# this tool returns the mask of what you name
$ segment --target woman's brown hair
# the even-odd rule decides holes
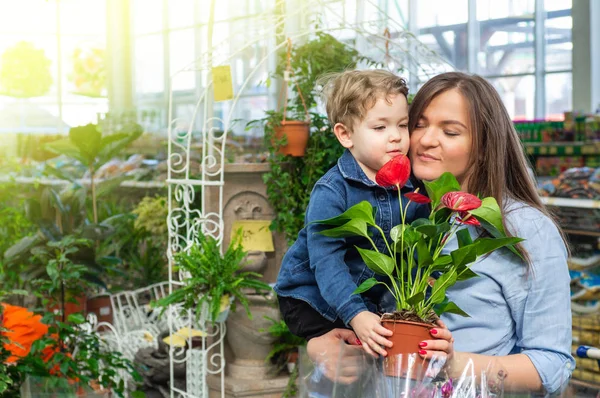
[[[409,133],[414,130],[424,111],[435,97],[449,90],[455,89],[459,91],[468,104],[472,142],[472,148],[467,171],[469,192],[484,197],[490,196],[495,198],[503,214],[505,213],[504,204],[506,198],[524,203],[536,209],[553,220],[554,219],[542,203],[533,180],[528,171],[528,164],[523,147],[508,113],[499,95],[493,86],[482,77],[458,72],[450,72],[437,75],[424,84],[414,97],[409,112]],[[529,263],[529,257],[521,245],[518,250]],[[510,230],[505,226],[506,232],[510,235]]]

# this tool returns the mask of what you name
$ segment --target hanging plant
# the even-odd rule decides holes
[[[32,43],[24,41],[20,41],[14,46],[6,50],[2,56],[0,62],[0,94],[20,98],[27,98],[43,96],[48,92],[53,82],[49,67],[51,62],[42,49],[36,49]]]
[[[88,48],[86,49],[78,48],[74,50],[72,57],[73,63],[73,70],[69,77],[70,82],[74,85],[76,94],[91,97],[102,97],[106,96],[106,57],[105,50],[101,48]]]

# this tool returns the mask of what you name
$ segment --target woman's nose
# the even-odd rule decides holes
[[[432,128],[431,128],[424,129],[424,131],[419,139],[419,143],[424,146],[436,146],[438,143],[437,135],[434,129]]]

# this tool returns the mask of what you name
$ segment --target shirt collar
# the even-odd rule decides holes
[[[369,179],[364,172],[354,157],[348,149],[346,149],[343,154],[338,160],[338,167],[342,175],[345,179],[358,182],[370,187],[378,187],[379,185]],[[409,179],[403,188],[406,188],[411,190],[414,188],[411,180]]]

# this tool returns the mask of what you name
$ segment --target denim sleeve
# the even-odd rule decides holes
[[[504,292],[516,323],[517,345],[521,348],[521,352],[529,357],[538,372],[545,389],[550,394],[558,392],[568,381],[575,366],[575,361],[571,354],[572,331],[571,326],[570,289],[570,279],[568,271],[566,247],[558,230],[551,220],[537,211],[533,215],[530,210],[526,212],[515,211],[511,225],[517,227],[512,229],[514,235],[524,238],[523,246],[529,255],[531,263],[526,275],[521,281],[511,283],[509,289]],[[514,289],[525,289],[527,293],[524,300],[512,299],[519,296]]]
[[[345,194],[332,184],[318,183],[313,190],[306,213],[307,243],[311,269],[314,273],[321,295],[325,300],[336,312],[346,325],[359,313],[368,309],[359,294],[352,294],[357,287],[352,278],[348,267],[345,262],[346,248],[346,239],[327,237],[318,233],[326,227],[310,223],[317,220],[321,220],[337,216],[347,210]]]

